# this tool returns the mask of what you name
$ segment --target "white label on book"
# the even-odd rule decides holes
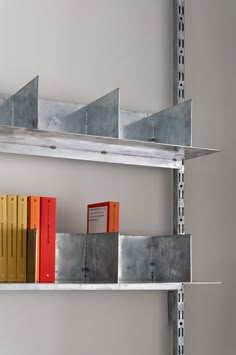
[[[106,206],[102,206],[104,207],[99,207],[89,208],[88,225],[88,232],[91,233],[103,233],[107,232],[107,221],[108,207]]]

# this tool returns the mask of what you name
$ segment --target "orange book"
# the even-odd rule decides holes
[[[119,232],[119,202],[107,201],[109,202],[104,202],[92,204],[89,204],[87,208],[87,233],[98,233],[115,232]]]
[[[56,232],[56,198],[48,197],[41,197],[40,200],[40,261],[40,274],[39,276],[40,282],[51,283],[55,282],[55,254]]]
[[[38,196],[28,196],[28,229],[37,229],[38,231],[38,237],[40,234],[40,197]],[[40,252],[40,238],[37,238],[36,252],[35,254],[37,259],[36,262],[36,277],[35,282],[39,282],[39,272]]]

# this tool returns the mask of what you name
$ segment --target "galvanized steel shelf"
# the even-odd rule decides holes
[[[173,291],[180,290],[185,285],[196,285],[203,284],[201,285],[210,284],[214,285],[221,284],[218,282],[193,282],[191,283],[156,283],[124,284],[78,284],[74,283],[70,284],[65,283],[57,284],[58,283],[53,284],[39,283],[32,284],[22,283],[0,283],[0,291],[143,291]]]
[[[35,129],[21,128],[10,126],[0,126],[0,153],[8,153],[71,159],[114,163],[158,167],[178,169],[182,166],[182,161],[188,159],[196,158],[218,152],[218,150],[166,144],[120,139],[59,132],[45,131]]]

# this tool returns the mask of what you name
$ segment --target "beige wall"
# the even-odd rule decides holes
[[[40,96],[86,103],[117,87],[121,88],[122,108],[151,112],[169,106],[172,101],[172,0],[40,0],[0,0],[0,72],[1,92],[14,92],[36,74],[40,74]],[[234,305],[235,293],[234,269],[236,265],[234,256],[235,244],[234,228],[235,174],[233,151],[235,128],[234,108],[235,72],[233,65],[236,60],[234,35],[235,31],[236,3],[232,0],[186,0],[186,86],[187,98],[192,97],[194,101],[193,141],[195,145],[223,149],[222,153],[206,158],[186,163],[186,229],[193,234],[193,276],[195,280],[220,280],[224,282],[223,286],[203,286],[187,288],[186,313],[186,354],[234,355],[235,317]],[[36,292],[0,292],[0,329],[1,355],[22,355],[107,354],[118,355],[168,354],[167,298],[165,293],[151,292]],[[172,198],[171,191],[171,173],[166,170],[30,157],[15,156],[1,154],[0,186],[3,193],[52,195],[58,198],[58,231],[85,232],[86,206],[88,202],[112,199],[121,201],[121,232],[147,235],[171,233]]]

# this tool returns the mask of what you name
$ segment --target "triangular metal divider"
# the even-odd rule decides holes
[[[0,124],[3,125],[31,128],[37,129],[38,123],[38,81],[39,77],[37,76],[31,81],[16,93],[6,100],[0,107]]]
[[[120,102],[120,90],[116,88],[115,90],[107,94],[93,102],[74,112],[67,116],[63,117],[63,128],[65,132],[77,133],[84,134],[100,136],[109,137],[114,137],[118,138],[119,126]]]
[[[119,138],[121,138],[145,141],[149,141],[166,144],[192,146],[192,100],[187,100],[187,101],[166,109],[160,112],[153,114],[129,125],[123,130],[123,136]]]

